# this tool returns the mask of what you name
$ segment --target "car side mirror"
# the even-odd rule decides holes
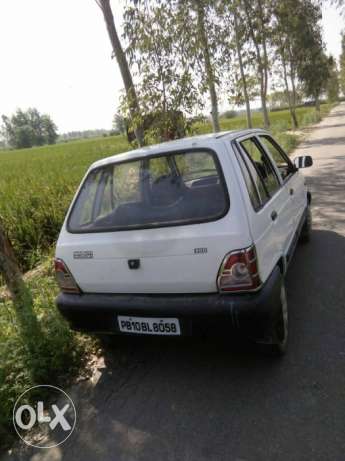
[[[310,167],[313,165],[313,160],[311,156],[301,156],[297,157],[293,160],[294,166],[298,169],[300,169]]]

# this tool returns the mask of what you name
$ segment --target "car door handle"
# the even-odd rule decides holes
[[[290,194],[291,196],[294,195],[294,190],[292,187],[290,190]]]
[[[272,221],[275,221],[277,219],[278,215],[278,213],[274,210],[273,212],[272,210],[271,217]]]

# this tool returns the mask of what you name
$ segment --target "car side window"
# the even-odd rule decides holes
[[[279,171],[283,179],[284,180],[290,176],[294,170],[292,163],[286,154],[282,150],[274,140],[268,136],[263,135],[258,137],[261,142],[270,154],[276,164]]]
[[[260,179],[255,171],[250,172],[250,170],[248,166],[243,159],[241,154],[238,155],[238,159],[242,173],[252,205],[255,210],[259,209],[261,205],[261,201],[257,185],[255,185],[255,177],[260,183]],[[264,192],[265,195],[265,191]]]
[[[251,171],[257,173],[254,177],[263,203],[266,203],[273,194],[280,188],[280,184],[271,162],[267,155],[259,145],[255,138],[250,138],[240,142],[240,144],[246,156],[247,163],[250,167]]]

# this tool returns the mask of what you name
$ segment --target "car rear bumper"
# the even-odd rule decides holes
[[[124,334],[119,331],[117,320],[118,315],[136,317],[179,318],[182,336],[187,336],[205,334],[228,334],[237,330],[242,334],[257,341],[270,342],[273,323],[279,312],[280,289],[282,276],[277,266],[259,292],[239,294],[198,294],[164,295],[100,294],[83,294],[79,295],[62,293],[58,296],[56,301],[59,311],[69,322],[72,328],[76,330],[95,333]]]

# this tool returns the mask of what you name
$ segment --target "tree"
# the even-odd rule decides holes
[[[289,98],[285,89],[284,90],[284,91],[275,90],[270,93],[268,99],[272,110],[277,109],[289,108],[289,102],[290,104]],[[296,101],[297,105],[302,103],[302,99],[301,94],[297,92],[296,97]]]
[[[176,116],[180,117],[182,112],[192,114],[200,105],[200,96],[193,81],[192,69],[189,63],[180,52],[179,41],[179,25],[177,19],[177,10],[171,2],[163,3],[157,1],[139,2],[135,0],[127,3],[124,15],[124,34],[127,44],[126,51],[131,69],[137,80],[137,93],[142,111],[146,136],[155,140],[170,139],[174,131]]]
[[[303,35],[298,36],[297,45],[295,51],[294,49],[298,76],[302,83],[306,96],[314,99],[315,103],[315,108],[318,114],[320,114],[320,95],[325,90],[329,75],[329,62],[325,52],[325,46],[323,41],[321,24],[322,14],[320,5],[316,3],[308,2],[308,20],[304,25]],[[302,41],[303,45],[299,45]]]
[[[166,0],[165,4],[174,5],[173,13],[173,19],[177,30],[178,46],[178,51],[182,60],[189,68],[193,77],[193,82],[201,96],[208,92],[211,105],[211,116],[213,131],[215,132],[220,131],[218,101],[218,96],[219,44],[217,32],[218,32],[219,20],[215,6],[216,2],[209,0],[177,0],[170,2]]]
[[[329,77],[327,81],[326,88],[327,98],[329,102],[334,102],[338,101],[339,97],[339,92],[340,88],[339,81],[339,74],[336,60],[332,57],[334,56],[330,56],[328,60],[329,72]]]
[[[257,66],[257,70],[260,84],[260,95],[263,115],[265,128],[270,128],[270,123],[267,105],[267,98],[269,74],[269,59],[268,52],[270,29],[270,19],[271,17],[270,4],[268,0],[242,0],[242,3],[246,17],[250,37],[253,43],[255,50]]]
[[[287,0],[283,2],[278,0],[274,2],[274,18],[273,39],[276,49],[275,55],[277,56],[279,69],[278,71],[284,84],[285,94],[291,117],[292,126],[294,129],[298,128],[298,122],[296,112],[297,95],[296,88],[296,61],[295,54],[297,47],[302,44],[297,43],[299,35],[302,31],[303,25],[306,18],[304,9],[302,8],[303,0]],[[291,11],[298,11],[298,14],[291,15]]]
[[[110,0],[95,0],[102,11],[110,40],[113,50],[113,56],[115,56],[120,70],[126,93],[127,102],[135,134],[137,141],[140,146],[144,145],[144,133],[142,127],[142,120],[141,113],[135,88],[125,53],[124,52],[118,36],[110,3]]]
[[[40,114],[37,109],[31,108],[26,111],[19,109],[10,117],[3,115],[2,118],[2,133],[9,145],[15,148],[26,148],[34,146],[40,146],[46,144],[54,144],[58,138],[56,126],[49,115],[45,114]]]
[[[344,96],[345,94],[345,32],[343,32],[342,35],[342,50],[340,58],[340,74],[339,72],[340,87],[343,94]]]
[[[243,37],[243,30],[240,26],[238,18],[238,14],[235,6],[234,15],[234,20],[235,38],[236,48],[241,77],[242,84],[245,104],[246,105],[247,127],[252,128],[253,126],[251,113],[249,93],[248,90],[248,82],[246,74],[242,55]]]
[[[257,96],[256,92],[257,80],[252,74],[253,66],[253,55],[252,51],[248,45],[248,29],[241,4],[239,0],[228,0],[219,3],[218,8],[219,15],[222,19],[223,25],[220,29],[221,34],[218,34],[218,38],[221,42],[222,69],[221,73],[223,77],[223,85],[229,95],[228,99],[230,103],[239,106],[245,105],[246,109],[247,123],[248,129],[253,127],[250,103],[251,99]]]
[[[197,24],[198,38],[203,57],[206,79],[209,90],[212,111],[211,111],[213,130],[215,132],[219,132],[220,130],[218,106],[218,99],[216,89],[216,79],[214,67],[212,62],[211,51],[207,31],[207,8],[209,6],[205,0],[193,0],[195,1],[197,16]]]
[[[127,124],[125,119],[120,113],[116,113],[114,116],[113,121],[113,129],[119,133],[125,135],[127,130]]]

